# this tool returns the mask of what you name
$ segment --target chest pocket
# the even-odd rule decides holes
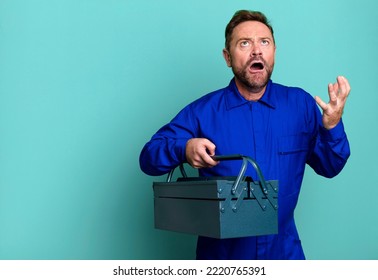
[[[279,149],[278,150],[280,155],[286,155],[298,153],[303,152],[307,152],[309,148],[310,138],[310,134],[308,133],[303,132],[298,134],[285,136],[280,137],[278,145]]]
[[[304,172],[310,145],[310,133],[302,133],[290,135],[280,137],[278,145],[279,159],[279,181],[280,179],[279,195],[281,199],[279,203],[284,203],[287,208],[288,213],[294,210],[297,200]]]

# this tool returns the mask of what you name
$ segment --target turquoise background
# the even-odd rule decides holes
[[[378,131],[377,88],[378,2],[374,0],[306,0],[214,1],[192,0],[188,1],[104,0],[0,0],[0,259],[194,259],[196,237],[153,229],[153,201],[152,182],[166,179],[149,177],[140,171],[138,161],[139,152],[155,131],[169,120],[186,104],[204,94],[227,85],[233,75],[223,60],[224,28],[237,9],[260,9],[270,18],[275,30],[277,46],[276,66],[273,78],[275,82],[302,87],[314,95],[327,99],[327,84],[341,74],[349,78],[353,89],[344,112],[344,122],[351,144],[352,154],[346,167],[339,176],[331,180],[319,177],[308,167],[296,213],[298,225],[307,259],[378,259],[378,152],[377,145]]]

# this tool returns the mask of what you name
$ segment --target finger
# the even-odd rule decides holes
[[[201,163],[201,158],[198,153],[198,151],[202,149],[201,144],[201,139],[197,138],[191,138],[193,139],[189,139],[186,144],[186,149],[185,154],[186,152],[186,158],[189,164],[195,168],[199,168]]]
[[[211,155],[209,156],[215,155],[215,151],[216,147],[215,144],[210,141],[211,140],[206,139],[205,144],[204,142],[205,148],[206,150],[208,155]]]
[[[323,111],[324,111],[326,110],[328,106],[327,103],[324,102],[319,96],[315,96],[316,103],[320,106]]]
[[[340,93],[344,98],[348,96],[350,91],[350,86],[348,81],[345,77],[341,76],[338,77],[338,82],[340,89]]]
[[[339,93],[341,96],[345,96],[347,92],[345,80],[340,76],[337,78],[337,82],[339,87]]]
[[[328,84],[331,85],[332,85],[332,90],[337,96],[339,89],[339,83],[337,79],[336,78],[336,82],[332,84]]]
[[[191,161],[187,160],[192,166],[196,168],[211,167],[217,165],[217,162],[212,159],[209,154],[214,154],[215,152],[215,146],[212,142],[207,139],[203,138],[195,138],[188,141],[187,146],[188,150],[187,157]]]
[[[331,105],[332,104],[336,104],[337,102],[337,92],[338,86],[335,84],[329,84],[328,87],[328,91]]]
[[[215,166],[220,163],[218,162],[220,161],[216,161],[211,158],[211,156],[209,156],[208,154],[203,157],[203,167],[207,167],[210,168]]]
[[[213,143],[209,140],[206,139],[205,144],[204,142],[206,152],[202,154],[202,160],[204,164],[204,166],[208,167],[212,167],[218,164],[218,162],[212,159],[211,156],[215,155],[215,151],[216,147],[214,143]]]
[[[351,90],[351,87],[349,82],[343,75],[343,78],[345,82],[348,94],[348,96]]]

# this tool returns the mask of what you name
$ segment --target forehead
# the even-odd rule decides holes
[[[232,39],[236,39],[237,40],[241,38],[271,38],[273,37],[271,32],[269,28],[264,24],[260,22],[256,21],[247,21],[241,23],[234,28],[232,35]]]

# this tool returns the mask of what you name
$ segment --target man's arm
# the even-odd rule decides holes
[[[337,125],[333,128],[328,130],[324,127],[320,127],[317,136],[314,140],[314,149],[310,154],[307,162],[314,170],[318,174],[328,178],[331,178],[339,174],[345,165],[350,155],[350,149],[348,140],[344,128],[342,120],[340,120]]]
[[[165,174],[183,162],[187,162],[195,168],[210,167],[215,166],[218,162],[213,160],[210,156],[215,154],[215,145],[209,140],[205,138],[198,138],[199,133],[193,117],[190,108],[186,107],[169,123],[161,128],[142,149],[139,159],[141,170],[149,175],[156,176]]]
[[[322,101],[319,97],[315,97],[317,103],[321,108],[323,112],[322,116],[318,116],[322,123],[319,129],[317,136],[314,140],[314,148],[308,160],[308,164],[319,174],[326,177],[334,177],[343,169],[350,155],[350,149],[348,140],[346,135],[341,117],[345,106],[346,100],[350,92],[350,86],[348,81],[345,77],[339,76],[336,83],[328,85],[329,103]]]

